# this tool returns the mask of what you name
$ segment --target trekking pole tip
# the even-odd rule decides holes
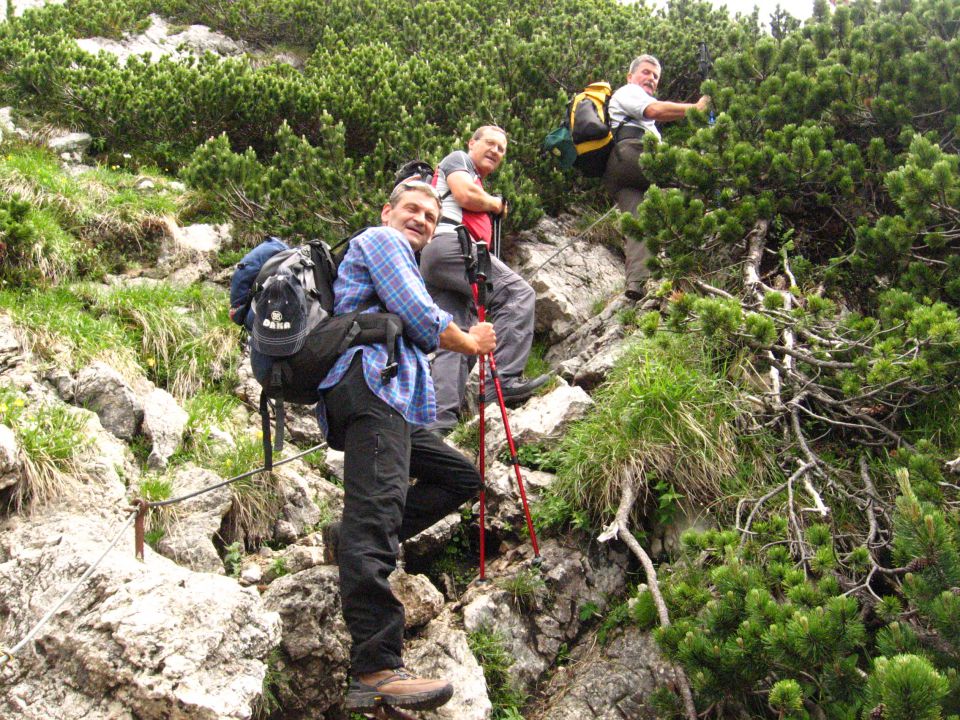
[[[532,559],[531,563],[533,566],[540,567],[543,565],[543,560],[542,556],[538,555],[537,555]]]

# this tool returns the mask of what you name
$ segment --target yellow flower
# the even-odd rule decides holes
[[[21,408],[25,406],[25,402],[23,398],[17,397],[14,402],[14,406],[17,408]]]
[[[146,360],[148,367],[153,368],[156,364],[156,360],[152,357],[151,357]]]

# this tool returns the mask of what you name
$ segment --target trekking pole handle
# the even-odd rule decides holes
[[[462,257],[464,261],[468,283],[472,285],[476,284],[477,280],[477,258],[473,248],[474,244],[467,228],[461,224],[456,226],[455,230],[460,246]]]
[[[478,296],[478,304],[481,308],[486,306],[487,293],[489,288],[489,279],[491,272],[490,250],[485,243],[477,243],[475,247],[476,257],[475,273]]]
[[[698,42],[698,66],[702,81],[706,80],[709,74],[713,64],[707,45],[705,41]],[[713,125],[715,121],[713,108],[711,107],[709,114],[709,124]]]

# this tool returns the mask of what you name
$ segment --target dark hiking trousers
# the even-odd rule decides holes
[[[643,138],[631,138],[617,142],[609,157],[603,179],[604,185],[616,203],[619,211],[634,214],[649,184],[640,169],[639,161],[643,148]],[[626,278],[625,289],[642,292],[646,280],[650,273],[646,265],[650,254],[644,242],[629,238],[624,238],[624,247],[626,262]]]
[[[480,475],[468,459],[423,428],[411,425],[397,412],[370,391],[362,373],[362,353],[358,353],[342,380],[324,393],[329,425],[328,441],[331,447],[345,451],[344,507],[339,539],[339,565],[342,611],[353,641],[351,655],[352,673],[359,674],[400,667],[404,624],[404,608],[392,593],[387,579],[396,567],[399,543],[425,529],[479,493]],[[410,487],[410,475],[418,480]]]

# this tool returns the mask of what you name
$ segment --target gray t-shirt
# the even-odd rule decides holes
[[[439,164],[436,188],[442,200],[441,207],[441,216],[454,221],[459,224],[463,219],[463,211],[451,193],[446,179],[452,172],[464,171],[469,174],[471,182],[475,182],[479,176],[474,163],[465,151],[457,150],[447,155]]]
[[[611,127],[615,129],[619,127],[621,123],[628,126],[639,127],[652,134],[660,141],[661,136],[653,120],[643,118],[646,107],[657,100],[638,85],[629,83],[616,90],[611,97],[608,110],[611,122]]]

